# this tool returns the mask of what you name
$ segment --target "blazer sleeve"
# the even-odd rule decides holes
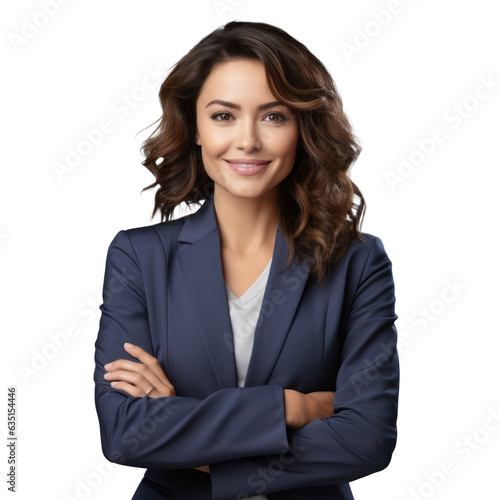
[[[390,462],[397,438],[396,426],[399,388],[399,363],[396,345],[397,341],[394,286],[391,262],[385,251],[382,241],[377,236],[373,241],[354,295],[345,325],[345,338],[341,354],[341,366],[337,375],[334,396],[334,414],[328,418],[315,420],[297,430],[286,430],[290,449],[279,454],[224,461],[210,465],[213,499],[226,500],[302,487],[346,483],[386,468]]]
[[[282,385],[276,384],[244,388],[227,388],[217,391],[204,399],[175,396],[158,398],[134,397],[123,391],[111,387],[110,382],[104,379],[104,365],[117,359],[137,360],[125,351],[123,344],[129,342],[138,345],[154,356],[143,278],[136,254],[127,231],[120,230],[109,245],[106,259],[99,329],[95,345],[95,368],[94,372],[95,402],[99,422],[102,452],[109,461],[129,466],[147,468],[191,468],[237,458],[276,453],[288,448]]]

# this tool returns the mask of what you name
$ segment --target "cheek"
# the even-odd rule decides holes
[[[276,154],[282,157],[284,161],[289,161],[293,162],[295,157],[298,139],[298,134],[295,130],[293,132],[285,134],[279,137],[276,137],[275,146]]]
[[[217,126],[213,121],[203,120],[199,123],[198,128],[203,143],[204,141],[204,146],[210,149],[213,149],[219,144],[226,142],[229,135],[229,133],[223,129],[224,127]]]
[[[200,134],[203,146],[203,151],[207,158],[221,156],[227,148],[228,144],[230,141],[229,134],[225,133],[219,129],[218,131],[215,127],[206,127],[200,130]]]
[[[212,139],[209,134],[208,136],[203,137],[202,160],[205,170],[209,177],[215,182],[223,182],[222,175],[224,175],[224,170],[221,165],[221,157],[223,157],[225,150],[224,146],[220,143],[220,139],[215,136]]]

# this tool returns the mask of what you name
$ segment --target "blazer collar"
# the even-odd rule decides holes
[[[196,213],[186,216],[178,238],[179,242],[189,243],[177,255],[192,302],[193,312],[198,318],[203,337],[220,389],[233,387],[237,387],[237,373],[234,353],[232,328],[224,281],[221,254],[219,229],[212,194]],[[300,261],[296,258],[291,268],[286,272],[286,261],[287,245],[280,223],[277,230],[272,262],[254,337],[254,342],[244,386],[266,385],[283,346],[308,278],[310,269],[308,260]]]

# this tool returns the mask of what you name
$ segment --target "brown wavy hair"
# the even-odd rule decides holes
[[[172,217],[175,207],[184,202],[188,205],[205,200],[213,193],[214,183],[205,170],[202,160],[201,147],[196,144],[196,102],[205,81],[216,64],[239,59],[260,60],[265,67],[268,84],[273,96],[298,114],[299,138],[295,163],[291,172],[280,184],[281,229],[288,243],[287,262],[289,267],[296,257],[311,261],[310,274],[320,285],[324,284],[325,276],[330,268],[340,263],[352,241],[356,238],[364,242],[361,227],[365,209],[365,201],[359,189],[350,178],[349,169],[362,150],[343,109],[342,101],[331,76],[322,63],[301,43],[279,28],[265,23],[255,22],[231,21],[206,36],[175,64],[161,86],[159,96],[163,112],[159,124],[148,139],[144,141],[141,150],[146,159],[141,163],[155,176],[156,181],[141,191],[159,186],[155,194],[155,203],[151,218],[160,210],[162,222]]]

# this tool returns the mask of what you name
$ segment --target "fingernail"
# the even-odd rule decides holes
[[[127,343],[124,344],[125,348],[132,348],[133,346],[133,344]]]
[[[107,370],[109,370],[113,365],[113,363],[109,363],[105,365],[104,364],[104,368]]]
[[[116,386],[118,382],[114,381],[109,384],[114,387]]]

